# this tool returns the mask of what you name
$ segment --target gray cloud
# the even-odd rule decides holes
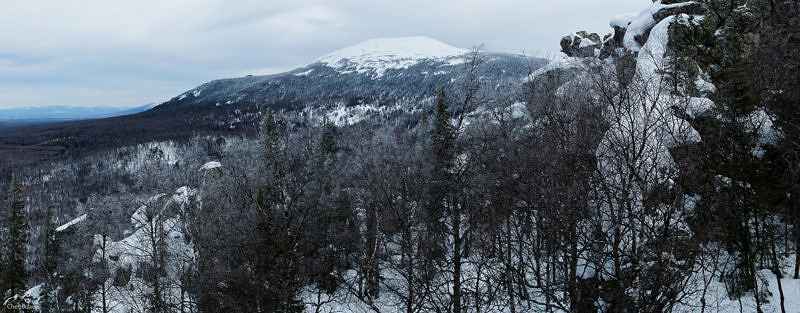
[[[56,1],[29,0],[5,2],[0,13],[0,107],[60,105],[96,105],[133,106],[162,101],[209,80],[227,77],[278,72],[308,63],[331,51],[372,38],[418,35],[425,35],[454,46],[467,48],[484,43],[488,50],[551,56],[558,52],[559,37],[583,29],[602,33],[609,32],[608,21],[612,15],[641,11],[651,2],[646,0],[499,0],[489,1],[441,0],[371,1],[337,0],[328,1],[184,0],[167,1],[159,0],[120,1],[80,0]]]

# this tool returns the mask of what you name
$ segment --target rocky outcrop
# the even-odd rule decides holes
[[[563,37],[560,44],[564,53],[571,57],[592,57],[596,55],[604,44],[597,33],[592,33],[590,34],[584,31],[581,31],[576,33]]]
[[[705,13],[705,7],[702,3],[693,1],[665,0],[660,0],[638,14],[616,16],[609,22],[614,32],[605,36],[602,41],[597,34],[582,31],[563,37],[561,41],[562,52],[571,57],[599,57],[603,59],[616,54],[619,48],[627,48],[636,52],[647,41],[650,35],[650,29],[659,22],[667,18],[684,14],[689,15],[701,15]]]
[[[696,2],[681,2],[676,6],[667,6],[660,9],[653,14],[653,19],[656,21],[660,21],[667,17],[676,15],[681,14],[696,15],[700,15],[704,14],[705,8],[702,3]],[[668,4],[666,0],[663,4]],[[679,2],[677,1],[671,1],[674,2]]]

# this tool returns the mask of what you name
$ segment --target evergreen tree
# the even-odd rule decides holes
[[[289,221],[286,217],[287,208],[284,197],[285,179],[285,163],[283,147],[279,125],[270,111],[262,123],[261,135],[262,157],[262,163],[265,179],[263,187],[259,188],[256,197],[256,204],[260,214],[256,228],[258,248],[254,251],[257,278],[262,281],[265,288],[260,294],[260,306],[264,312],[301,312],[304,308],[299,296],[302,286],[299,273],[299,260],[296,250],[296,244],[290,234]]]
[[[707,113],[692,119],[692,124],[702,137],[702,141],[689,149],[693,153],[692,162],[683,164],[688,179],[687,188],[701,196],[693,222],[697,239],[720,242],[733,257],[733,266],[723,269],[722,279],[726,282],[730,295],[737,298],[751,292],[755,298],[758,312],[765,298],[766,285],[759,276],[758,271],[780,261],[772,251],[771,243],[777,239],[776,220],[778,211],[774,204],[782,202],[783,187],[774,174],[780,172],[790,172],[775,167],[783,161],[776,158],[773,147],[762,136],[760,114],[768,112],[770,95],[783,92],[764,92],[773,81],[793,81],[789,79],[759,79],[767,70],[775,67],[758,64],[758,48],[771,40],[759,40],[753,35],[763,28],[770,15],[770,10],[766,1],[747,1],[747,5],[740,5],[736,2],[709,0],[705,4],[708,9],[707,18],[693,26],[680,26],[685,35],[678,45],[678,53],[687,57],[681,60],[690,60],[693,68],[702,69],[717,87],[707,95],[716,105]]]
[[[355,214],[341,186],[342,181],[338,179],[336,170],[341,166],[338,157],[340,145],[337,139],[337,128],[333,122],[325,118],[318,127],[311,143],[311,154],[305,170],[308,181],[307,196],[297,229],[298,251],[303,261],[301,267],[305,271],[304,275],[321,290],[329,293],[335,291],[339,274],[349,267],[351,256],[356,253],[352,238],[358,238],[357,231],[350,226],[354,225]]]
[[[263,218],[259,225],[258,232],[260,233],[259,250],[260,259],[257,263],[256,274],[264,282],[265,290],[260,300],[264,312],[302,312],[304,307],[299,298],[302,285],[299,278],[298,267],[299,262],[295,249],[295,243],[290,237],[287,225],[276,220],[274,212],[270,211],[263,214]],[[258,207],[270,207],[261,193],[258,194]]]
[[[430,184],[430,199],[429,207],[426,218],[428,225],[433,233],[437,233],[441,232],[443,226],[440,222],[445,213],[446,199],[449,192],[451,177],[451,170],[454,158],[454,147],[456,136],[456,130],[451,121],[452,115],[449,110],[449,106],[446,101],[446,95],[443,87],[438,90],[437,100],[429,137],[429,144],[432,161],[432,166],[429,180]],[[439,249],[435,249],[435,244],[427,248],[434,249],[428,251],[432,256],[441,255],[443,252]]]
[[[463,198],[469,195],[460,188],[465,187],[461,170],[456,168],[455,164],[457,129],[452,122],[444,90],[440,88],[437,99],[430,145],[433,161],[430,180],[430,193],[431,197],[427,219],[429,230],[427,241],[427,248],[434,261],[443,261],[447,263],[448,279],[452,286],[449,302],[453,313],[460,313],[462,308],[462,275],[462,264],[466,256],[469,244],[464,223],[469,218],[465,214],[466,204]]]
[[[41,309],[47,312],[59,312],[58,293],[60,285],[60,278],[58,274],[58,264],[62,261],[60,253],[59,241],[57,236],[55,224],[49,216],[45,232],[44,247],[44,258],[42,266],[45,276],[45,281],[43,285],[39,302]]]
[[[12,176],[11,188],[9,198],[7,202],[7,211],[3,223],[5,230],[3,241],[2,285],[0,285],[0,289],[7,296],[21,293],[25,291],[25,286],[27,275],[25,266],[26,254],[25,246],[27,242],[27,226],[24,215],[25,201],[21,186],[16,176]]]

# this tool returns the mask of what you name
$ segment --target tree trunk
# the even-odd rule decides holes
[[[506,275],[504,281],[509,299],[509,305],[510,313],[516,313],[516,307],[514,293],[514,276],[511,265],[512,263],[512,250],[511,225],[510,216],[506,221],[506,260],[505,264],[506,268]]]
[[[462,250],[461,225],[461,216],[457,209],[453,216],[453,261],[453,296],[452,300],[453,306],[453,313],[461,313],[462,310],[461,305],[461,297],[462,289],[461,283],[462,259]]]
[[[773,241],[771,248],[772,248],[772,253],[773,273],[775,274],[778,288],[780,297],[781,312],[786,313],[785,304],[785,297],[784,292],[782,286],[782,278],[783,276],[777,256],[776,249]]]
[[[569,222],[569,234],[570,238],[569,247],[569,267],[567,275],[568,275],[568,292],[570,299],[570,309],[575,310],[578,306],[579,301],[578,296],[577,268],[578,258],[577,226],[576,225],[574,220]]]

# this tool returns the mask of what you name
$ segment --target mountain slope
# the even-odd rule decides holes
[[[374,76],[380,77],[389,69],[405,69],[418,63],[423,60],[432,60],[445,61],[455,64],[461,63],[464,55],[469,54],[469,50],[456,48],[427,37],[414,37],[388,38],[368,40],[359,44],[338,50],[321,58],[314,62],[323,64],[336,69],[341,72],[355,71],[359,73],[374,72]]]
[[[463,63],[470,51],[451,47],[427,37],[405,37],[399,38],[369,40],[359,44],[336,51],[300,68],[285,73],[263,76],[250,76],[212,81],[181,94],[158,106],[157,111],[189,106],[193,107],[237,105],[247,104],[261,107],[268,106],[276,110],[287,109],[299,109],[308,106],[324,106],[339,102],[354,104],[361,102],[377,102],[383,106],[398,99],[418,99],[435,94],[435,89],[441,86],[454,87],[464,73]],[[498,53],[480,53],[484,62],[479,69],[479,74],[486,80],[496,84],[517,86],[521,78],[544,64],[544,60],[515,55]]]
[[[145,112],[124,116],[103,119],[36,126],[31,128],[0,133],[0,156],[9,156],[8,163],[27,162],[51,158],[63,154],[77,155],[96,150],[157,140],[184,139],[201,134],[238,134],[253,135],[263,115],[269,110],[291,114],[326,114],[332,110],[359,106],[367,111],[390,107],[397,111],[408,111],[435,96],[437,88],[444,86],[449,90],[458,90],[465,74],[463,60],[471,51],[452,47],[427,37],[408,37],[372,40],[336,51],[300,68],[280,74],[222,79],[209,82],[181,94]],[[498,91],[502,89],[517,90],[525,76],[545,64],[546,60],[511,54],[483,52],[478,55],[483,62],[477,70],[483,84]],[[354,122],[361,119],[347,119]]]

